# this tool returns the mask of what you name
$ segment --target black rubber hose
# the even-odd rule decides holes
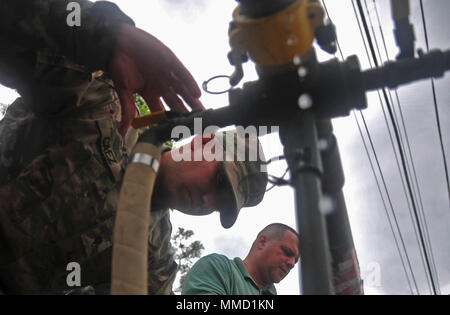
[[[366,91],[374,90],[385,87],[394,88],[400,85],[423,79],[434,77],[442,77],[446,71],[450,70],[450,51],[446,51],[434,50],[427,54],[423,54],[420,58],[412,59],[405,59],[393,62],[389,62],[378,68],[365,71],[362,74],[365,84]]]

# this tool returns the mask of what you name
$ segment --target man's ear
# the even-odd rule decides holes
[[[210,134],[208,135],[197,135],[192,139],[191,144],[191,151],[195,151],[196,148],[201,145],[202,148],[209,142],[214,139],[215,135],[214,134]]]
[[[263,249],[266,245],[268,241],[269,240],[267,236],[263,234],[259,235],[261,236],[258,236],[257,240],[256,244],[257,242],[257,248],[259,249]]]

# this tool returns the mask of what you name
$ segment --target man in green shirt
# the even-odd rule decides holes
[[[295,230],[281,223],[273,223],[264,228],[258,235],[245,259],[235,258],[231,260],[225,256],[217,254],[211,254],[200,259],[191,269],[184,282],[182,294],[189,295],[205,295],[209,294],[226,295],[277,295],[274,283],[279,283],[290,271],[299,260],[299,236]]]

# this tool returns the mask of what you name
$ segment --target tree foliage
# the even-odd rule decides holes
[[[150,111],[147,104],[143,98],[143,97],[138,94],[134,94],[134,98],[137,106],[139,110],[139,112],[141,116],[145,115],[150,114]]]
[[[191,230],[187,230],[183,228],[178,228],[176,234],[172,236],[172,243],[176,251],[175,258],[178,264],[180,276],[179,287],[173,291],[180,293],[186,276],[193,264],[193,260],[201,257],[202,250],[204,250],[204,246],[201,242],[197,240],[192,242],[188,245],[188,241],[195,233]]]
[[[140,117],[141,116],[146,115],[151,113],[151,112],[146,102],[143,97],[138,94],[134,94],[134,96],[135,102],[139,110]],[[170,148],[174,147],[173,146],[173,142],[172,141],[168,141],[164,144]]]

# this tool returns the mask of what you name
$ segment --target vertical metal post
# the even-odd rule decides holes
[[[318,142],[316,120],[311,109],[298,112],[295,116],[285,122],[280,128],[280,139],[284,146],[285,155],[291,172],[291,179],[295,192],[297,228],[301,237],[301,281],[302,293],[307,295],[316,294],[326,295],[333,293],[331,270],[331,262],[325,218],[320,209],[320,201],[322,197],[321,176],[323,171]]]

